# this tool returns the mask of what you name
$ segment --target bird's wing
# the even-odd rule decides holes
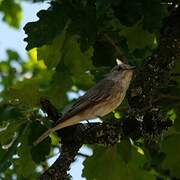
[[[93,87],[90,89],[74,103],[71,107],[58,122],[60,123],[78,113],[83,110],[104,99],[105,99],[113,93],[111,91],[115,83],[111,80],[107,79],[104,79],[99,82]]]

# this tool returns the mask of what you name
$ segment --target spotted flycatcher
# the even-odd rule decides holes
[[[90,120],[98,117],[102,117],[106,115],[112,111],[120,105],[123,100],[125,96],[131,80],[132,79],[133,71],[134,67],[131,66],[127,64],[122,63],[121,61],[117,61],[118,65],[114,67],[110,73],[105,76],[105,78],[98,82],[95,86],[91,88],[73,104],[71,108],[58,120],[59,123],[54,127],[48,130],[37,139],[34,143],[34,145],[38,144],[39,143],[43,140],[51,133],[66,127],[69,126],[77,124],[82,121],[86,120]]]

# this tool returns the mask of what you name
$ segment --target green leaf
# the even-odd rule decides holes
[[[3,129],[0,133],[0,141],[1,145],[7,146],[6,145],[10,147],[12,142],[13,142],[13,138],[15,140],[14,138],[16,138],[16,134],[18,133],[19,129],[22,125],[23,124],[26,122],[24,121],[20,119],[20,120],[9,121],[9,123],[7,120],[7,127]]]
[[[139,21],[139,19],[143,18],[143,27],[147,30],[152,32],[156,32],[157,31],[161,28],[163,19],[165,17],[168,15],[168,4],[166,3],[162,3],[162,1],[160,0],[148,0],[144,1],[140,0],[133,0],[125,1],[119,0],[121,1],[116,1],[112,2],[112,6],[115,16],[119,19],[121,23],[128,26],[132,26],[134,24]],[[100,0],[102,1],[104,0]]]
[[[156,38],[155,34],[147,32],[148,31],[143,30],[142,26],[138,23],[133,26],[129,27],[125,27],[120,33],[120,35],[126,38],[127,42],[130,52],[132,52],[137,49],[143,49],[147,47],[151,48],[152,49],[156,47]]]
[[[73,7],[70,12],[69,15],[71,19],[71,23],[69,27],[68,31],[74,35],[78,35],[81,49],[83,52],[87,50],[91,46],[95,43],[96,39],[97,29],[96,7],[96,3],[95,0],[93,0],[86,3],[85,3],[82,1],[71,2]]]
[[[119,154],[125,163],[128,163],[132,157],[131,158],[132,154],[132,151],[131,144],[129,139],[124,139],[119,145],[118,143],[117,149]]]
[[[4,1],[0,1],[0,11],[2,11],[4,15],[3,18],[3,20],[9,24],[11,26],[17,28],[19,28],[22,17],[22,10],[20,4],[13,0],[2,0]]]
[[[46,66],[50,69],[57,66],[61,60],[63,55],[63,51],[66,35],[66,31],[64,30],[61,34],[56,37],[51,44],[42,46],[42,47],[37,49],[37,59],[39,60],[43,59]]]
[[[8,56],[9,61],[14,60],[19,61],[20,59],[20,57],[18,53],[17,52],[10,49],[7,49],[6,52]]]
[[[86,51],[82,53],[77,38],[78,37],[72,36],[70,37],[69,37],[65,45],[64,50],[64,56],[63,58],[65,66],[69,69],[70,75],[74,76],[74,77],[78,78],[87,70],[92,67],[92,63],[91,58],[93,54],[93,49],[92,47],[90,48]]]
[[[9,160],[8,162],[9,158],[8,156],[7,158],[7,156],[6,152],[7,154],[6,150],[5,150],[0,147],[0,172],[2,172],[6,170],[8,168],[10,168],[8,167],[12,164],[11,163]]]
[[[32,146],[30,150],[33,161],[37,163],[38,165],[41,161],[42,162],[46,160],[46,156],[49,155],[50,152],[51,142],[49,137],[47,138],[39,144],[36,146]],[[47,128],[46,128],[39,123],[41,122],[33,122],[30,127],[30,130],[28,139],[28,143],[31,145],[33,145],[33,143],[38,137],[47,130]]]
[[[165,138],[162,145],[162,151],[165,153],[166,157],[163,162],[163,168],[165,169],[169,169],[170,171],[170,175],[177,178],[180,178],[180,157],[178,152],[180,152],[180,135],[178,134],[173,134],[175,135],[171,135]]]
[[[10,159],[11,161],[12,156],[15,155],[16,149],[17,151],[17,146],[19,142],[19,140],[24,133],[26,132],[28,125],[29,124],[22,126],[19,132],[17,137],[13,143],[11,147],[5,150],[4,150],[0,148],[0,172],[2,172],[6,170],[11,164]]]
[[[94,84],[95,83],[93,79],[94,79],[94,76],[88,73],[84,73],[78,78],[74,78],[74,83],[81,89],[86,90],[92,87]]]
[[[25,79],[22,81],[17,82],[15,85],[10,88],[9,92],[9,96],[10,100],[14,101],[18,101],[25,106],[29,107],[33,107],[38,105],[39,100],[40,96],[39,87],[39,80],[36,78],[33,78],[29,79]]]
[[[72,80],[70,75],[67,69],[64,68],[64,70],[60,72],[57,72],[53,75],[49,88],[45,93],[47,97],[48,97],[55,107],[61,108],[64,107],[67,102],[67,93],[68,89],[69,91],[72,85]]]
[[[57,35],[62,32],[65,27],[65,26],[69,19],[68,14],[70,7],[62,5],[58,3],[52,1],[51,6],[48,10],[41,10],[41,11],[37,13],[37,15],[39,18],[39,20],[35,22],[31,22],[25,25],[27,26],[24,27],[25,33],[29,36],[24,40],[28,42],[26,49],[29,50],[35,47],[40,47],[46,44],[52,43],[52,42]]]
[[[155,179],[150,173],[145,171],[142,167],[145,162],[145,157],[141,154],[139,154],[135,148],[131,148],[131,157],[129,160],[127,159],[120,156],[125,153],[120,153],[119,154],[120,147],[118,151],[117,146],[116,146],[109,148],[105,148],[100,146],[96,146],[93,152],[93,156],[89,157],[84,161],[84,165],[85,167],[83,171],[83,176],[87,178],[87,180],[94,180],[92,179],[100,180],[105,180],[103,179],[110,180],[125,180],[123,179],[132,180],[142,180],[147,179],[151,180]],[[122,159],[125,159],[129,161],[127,162]]]
[[[177,131],[180,132],[180,114],[179,109],[180,108],[176,109],[176,116],[177,116],[175,120],[174,125]]]
[[[47,44],[52,43],[55,37],[59,35],[64,29],[67,25],[69,25],[68,30],[68,34],[71,35],[78,35],[81,47],[83,51],[87,50],[95,41],[96,33],[96,9],[94,1],[88,3],[66,1],[59,2],[61,3],[53,2],[51,3],[51,7],[47,10],[43,10],[38,13],[39,20],[35,22],[28,23],[24,28],[25,32],[29,36],[24,40],[28,42],[28,44],[26,48],[28,50],[33,48],[34,47],[40,47]]]
[[[17,170],[17,173],[25,178],[29,178],[30,177],[34,174],[36,165],[32,159],[30,151],[30,147],[28,143],[28,133],[25,133],[27,134],[23,136],[21,142],[22,142],[20,147],[18,148],[17,153],[19,157],[18,159],[13,160],[14,163]]]
[[[168,4],[164,3],[163,4],[161,0],[148,0],[143,2],[143,25],[144,29],[148,30],[152,32],[154,31],[155,32],[159,30],[162,26],[163,22],[163,18],[165,18],[168,14]]]
[[[39,104],[39,98],[46,94],[44,94],[49,86],[49,83],[52,77],[53,73],[53,71],[49,70],[43,68],[42,70],[36,69],[36,65],[35,68],[33,65],[34,70],[36,74],[31,78],[29,79],[25,78],[21,81],[17,81],[14,85],[10,87],[9,91],[7,92],[8,100],[12,101],[20,104],[27,108],[31,107],[37,107]]]
[[[0,118],[1,116],[0,121],[0,123],[6,122],[6,124],[8,120],[17,119],[21,116],[21,110],[16,107],[15,107],[12,105],[5,105],[7,104],[3,105],[4,104],[0,105]]]
[[[122,24],[129,26],[133,25],[135,23],[141,18],[142,14],[142,5],[143,3],[139,0],[133,0],[125,1],[119,0],[121,1],[112,1],[112,5],[115,16],[119,19]]]

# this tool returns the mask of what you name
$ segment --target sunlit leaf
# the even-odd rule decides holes
[[[124,36],[126,38],[129,49],[132,53],[135,49],[143,49],[147,47],[152,48],[156,47],[156,38],[155,34],[147,32],[148,31],[143,30],[142,26],[138,23],[133,26],[124,28],[120,33],[120,35]]]
[[[45,63],[48,68],[50,69],[57,66],[60,61],[63,57],[64,54],[63,49],[64,48],[66,32],[64,30],[60,35],[55,38],[51,44],[42,46],[40,49],[39,47],[37,51],[38,55],[37,53],[37,58],[40,60],[44,60]]]

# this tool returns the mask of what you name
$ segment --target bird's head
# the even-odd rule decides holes
[[[117,72],[130,71],[134,70],[136,67],[135,66],[131,66],[122,62],[121,61],[117,59],[117,64],[112,70],[112,72]]]
[[[131,81],[133,75],[133,71],[135,68],[135,66],[131,66],[122,62],[119,60],[117,60],[117,64],[112,70],[110,74],[112,74],[109,76],[115,80],[121,81],[121,85],[123,81],[125,84],[129,84],[125,82],[130,82],[130,79]]]

